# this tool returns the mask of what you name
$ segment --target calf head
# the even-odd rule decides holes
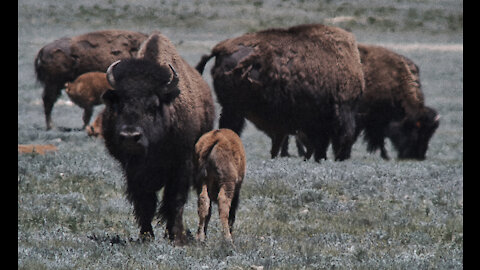
[[[387,133],[387,135],[391,140],[393,145],[398,152],[398,159],[411,159],[424,160],[428,147],[429,141],[438,127],[440,115],[433,109],[426,106],[423,111],[416,116],[411,118],[407,117],[400,121],[390,123]]]
[[[179,78],[172,66],[168,67],[149,60],[141,59],[125,59],[114,63],[107,69],[107,79],[114,90],[107,90],[102,96],[103,102],[107,105],[102,124],[104,137],[123,152],[132,155],[145,155],[150,146],[159,143],[168,131],[170,125],[169,104],[181,93],[177,86]]]

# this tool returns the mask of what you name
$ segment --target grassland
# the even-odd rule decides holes
[[[331,1],[263,1],[259,0],[215,1],[62,1],[45,1],[21,0],[18,4],[18,144],[55,144],[59,151],[45,155],[29,154],[18,155],[18,269],[251,269],[257,267],[274,269],[463,269],[463,46],[463,3],[456,1],[360,1],[354,3]],[[38,50],[47,43],[60,37],[106,28],[117,28],[149,32],[157,28],[173,40],[182,56],[193,66],[218,41],[249,31],[312,22],[319,22],[349,28],[361,42],[386,45],[418,63],[427,104],[437,109],[442,116],[440,126],[432,139],[426,161],[384,161],[377,155],[368,154],[361,139],[354,146],[352,158],[343,162],[335,162],[330,159],[319,164],[312,161],[305,162],[297,157],[293,141],[290,146],[292,157],[269,159],[270,139],[248,123],[242,138],[247,154],[247,172],[242,191],[234,232],[234,247],[223,242],[215,205],[206,244],[193,243],[184,247],[175,247],[162,238],[164,227],[157,224],[154,229],[158,237],[152,242],[144,243],[138,242],[138,228],[133,217],[132,208],[124,196],[124,180],[118,164],[108,155],[101,139],[89,138],[82,130],[81,109],[71,105],[65,93],[54,107],[53,119],[57,129],[45,131],[40,85],[34,81],[33,60]],[[184,222],[193,233],[197,229],[196,196],[192,191],[185,209]],[[211,86],[209,71],[203,76]],[[387,148],[394,157],[392,146],[388,143]]]

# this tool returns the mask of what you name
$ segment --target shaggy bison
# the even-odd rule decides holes
[[[111,155],[120,162],[126,177],[126,192],[128,200],[133,204],[135,217],[139,225],[141,238],[155,237],[151,223],[157,211],[162,223],[166,221],[166,235],[177,244],[185,244],[186,236],[183,224],[183,207],[187,199],[189,188],[193,182],[194,172],[194,156],[195,144],[202,134],[213,129],[214,109],[212,95],[208,85],[202,78],[200,74],[181,57],[170,40],[159,32],[154,31],[142,45],[136,58],[122,60],[114,63],[107,69],[107,78],[114,89],[106,91],[102,97],[106,106],[103,116],[102,131],[106,147]],[[162,202],[158,208],[157,193],[162,188],[164,188]]]
[[[423,93],[421,89],[419,69],[414,62],[407,58],[383,47],[364,44],[358,44],[365,78],[365,91],[360,101],[357,116],[357,123],[356,138],[363,131],[364,139],[367,143],[367,151],[372,152],[379,150],[382,158],[388,160],[389,156],[385,147],[385,138],[389,138],[397,151],[399,159],[413,159],[424,160],[429,142],[439,125],[439,115],[435,110],[425,105]],[[299,147],[299,156],[304,154],[301,142],[306,143],[308,139],[304,137],[297,137],[297,147]],[[285,141],[281,155],[287,155],[288,140]],[[307,147],[306,159],[312,151],[311,147]]]
[[[34,64],[37,80],[42,83],[44,87],[42,95],[47,130],[52,128],[51,113],[55,102],[61,94],[61,90],[64,86],[66,82],[70,82],[76,79],[81,74],[92,71],[100,71],[104,72],[111,63],[119,59],[128,58],[135,56],[141,43],[148,37],[145,34],[131,31],[115,30],[103,30],[72,37],[64,37],[54,41],[46,45],[40,49],[35,59]]]
[[[84,109],[83,117],[82,117],[84,124],[83,128],[86,128],[90,121],[91,117],[93,113],[94,106],[102,104],[101,95],[107,90],[111,88],[111,87],[106,78],[106,74],[103,72],[89,72],[81,75],[75,79],[72,83],[68,82],[65,84],[66,92],[69,97],[73,103]]]
[[[371,152],[380,149],[382,158],[389,159],[384,143],[385,138],[389,138],[397,151],[399,159],[413,159],[424,160],[429,141],[439,125],[439,115],[434,109],[425,106],[424,97],[421,87],[418,67],[409,59],[382,47],[363,44],[359,44],[358,47],[362,61],[365,78],[365,92],[360,102],[357,120],[358,125],[356,135],[364,130],[364,138],[367,143],[367,150]]]
[[[231,233],[235,219],[241,185],[245,174],[246,166],[246,162],[245,151],[241,140],[236,133],[228,129],[217,129],[204,134],[198,141],[195,146],[197,175],[198,174],[195,185],[197,190],[198,198],[198,206],[199,224],[197,234],[197,239],[201,241],[205,240],[208,225],[211,215],[211,202],[213,201],[218,203],[219,216],[221,221],[224,238],[228,241],[232,241]]]
[[[197,67],[201,74],[209,58],[216,57],[215,64],[211,71],[215,93],[222,108],[219,127],[231,129],[240,135],[246,119],[250,120],[256,127],[266,133],[272,140],[271,157],[276,156],[286,134],[292,134],[299,130],[305,133],[315,148],[315,160],[325,159],[328,145],[332,143],[336,160],[343,160],[349,158],[355,135],[355,114],[357,102],[363,91],[364,81],[357,44],[353,35],[339,28],[317,24],[295,26],[287,29],[270,29],[222,41],[213,48],[210,55],[203,56]]]

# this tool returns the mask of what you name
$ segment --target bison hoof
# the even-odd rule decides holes
[[[153,232],[151,231],[147,231],[145,232],[141,232],[139,236],[140,240],[143,242],[149,242],[153,241],[155,237],[154,236]]]

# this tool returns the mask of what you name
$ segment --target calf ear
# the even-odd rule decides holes
[[[107,89],[102,95],[101,98],[104,104],[108,105],[109,106],[113,104],[117,99],[117,92],[111,89]]]

